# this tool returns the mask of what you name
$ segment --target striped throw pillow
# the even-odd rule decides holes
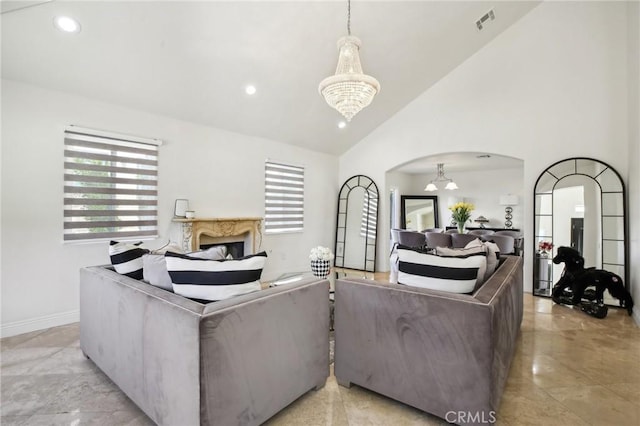
[[[260,279],[267,255],[264,251],[256,254],[237,259],[209,260],[199,259],[184,255],[168,252],[165,256],[168,272],[171,278],[174,293],[190,298],[211,301],[223,300],[238,295],[261,290]]]
[[[143,243],[142,242],[134,243],[111,241],[109,247],[109,253],[112,264],[117,273],[136,279],[141,280],[143,279],[143,263],[142,256],[150,251],[139,246]]]
[[[413,286],[455,293],[472,293],[478,282],[483,282],[486,266],[486,257],[484,253],[459,257],[439,256],[403,248],[398,249],[399,262],[398,284]]]

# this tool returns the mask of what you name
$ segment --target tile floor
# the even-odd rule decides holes
[[[518,345],[498,414],[498,425],[640,425],[640,330],[623,310],[611,309],[606,319],[599,320],[565,307],[553,305],[550,300],[526,295],[524,319]],[[153,423],[90,362],[80,352],[78,339],[79,325],[74,324],[1,339],[1,416],[1,425],[149,425]],[[444,421],[356,386],[349,389],[339,387],[332,374],[323,389],[307,393],[269,421],[270,425],[442,425]]]

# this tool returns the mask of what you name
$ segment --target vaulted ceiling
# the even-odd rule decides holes
[[[362,40],[361,55],[364,72],[377,78],[382,86],[379,95],[343,129],[336,127],[342,116],[327,105],[318,93],[318,82],[335,72],[337,57],[336,40],[346,34],[347,1],[225,2],[201,1],[50,1],[20,2],[2,1],[2,77],[244,134],[271,139],[326,153],[339,154],[346,151],[536,6],[539,2],[517,1],[354,1],[351,7],[351,30]],[[82,30],[76,34],[63,33],[54,28],[53,20],[56,15],[67,15],[79,20]],[[496,18],[479,31],[474,22],[492,8]],[[251,97],[243,91],[247,84],[256,85],[257,93]]]

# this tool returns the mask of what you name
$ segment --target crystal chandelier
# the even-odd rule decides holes
[[[347,29],[348,35],[339,39],[337,44],[339,51],[339,57],[335,75],[325,78],[319,85],[319,91],[329,105],[337,110],[349,121],[360,111],[371,103],[374,97],[380,90],[380,86],[377,80],[373,77],[363,74],[359,56],[359,48],[362,42],[356,37],[351,35],[350,24],[350,0],[348,0],[348,10]]]
[[[444,175],[443,163],[437,163],[437,174],[436,178],[430,181],[430,183],[426,186],[424,190],[430,192],[438,190],[438,189],[435,183],[440,182],[447,182],[445,189],[452,190],[458,189],[458,187],[452,179],[448,178]]]

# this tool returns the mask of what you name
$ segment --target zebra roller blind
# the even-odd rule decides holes
[[[277,233],[302,231],[304,222],[304,168],[296,166],[282,164],[266,161],[265,166],[265,233]]]
[[[158,149],[159,141],[150,140],[146,142],[141,138],[114,135],[99,131],[71,127],[65,130],[64,149],[64,241],[120,238],[125,237],[157,237],[157,217]]]

